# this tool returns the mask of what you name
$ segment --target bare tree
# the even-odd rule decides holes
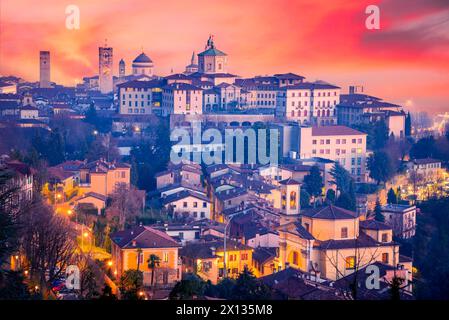
[[[412,183],[413,187],[413,192],[415,196],[416,194],[416,189],[423,181],[423,175],[412,169],[409,174],[409,181]]]
[[[111,197],[112,201],[111,205],[106,212],[109,217],[118,217],[119,228],[123,229],[127,223],[132,224],[134,223],[137,216],[141,215],[143,208],[143,201],[141,193],[137,189],[132,186],[128,186],[124,184],[119,184]]]
[[[21,240],[23,251],[27,259],[29,266],[29,271],[32,278],[43,286],[56,278],[72,263],[75,256],[75,251],[76,245],[74,239],[75,235],[69,224],[68,220],[63,217],[55,215],[53,211],[50,207],[43,203],[41,199],[35,199],[27,209],[22,218],[22,235]]]

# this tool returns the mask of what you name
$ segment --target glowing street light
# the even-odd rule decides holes
[[[86,239],[88,236],[88,232],[84,232],[83,235]]]
[[[113,263],[111,259],[109,262],[108,260],[108,266],[111,267],[112,267]]]
[[[70,208],[67,212],[67,213],[69,216],[73,214],[71,213],[73,213],[71,209]]]

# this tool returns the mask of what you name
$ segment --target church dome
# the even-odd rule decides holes
[[[133,63],[152,63],[152,61],[146,54],[142,52],[142,53],[133,60]]]

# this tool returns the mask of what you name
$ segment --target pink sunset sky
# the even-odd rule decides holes
[[[228,54],[228,71],[243,77],[286,72],[292,72],[305,76],[309,81],[324,80],[341,86],[345,93],[349,84],[364,85],[365,92],[405,106],[412,110],[423,110],[431,112],[449,111],[449,1],[445,0],[302,0],[291,1],[277,0],[131,0],[127,1],[73,0],[67,1],[51,0],[1,0],[0,5],[0,74],[20,76],[30,81],[38,80],[39,50],[51,50],[52,81],[67,85],[73,85],[84,77],[98,74],[98,46],[103,45],[106,38],[114,50],[115,75],[118,73],[118,61],[123,57],[129,73],[131,62],[143,49],[155,62],[155,74],[164,76],[173,71],[181,73],[189,62],[192,51],[201,52],[210,33],[214,35],[216,46]],[[381,30],[369,30],[365,29],[365,8],[370,4],[379,5]],[[68,30],[65,26],[65,7],[72,3],[80,8],[80,30]]]

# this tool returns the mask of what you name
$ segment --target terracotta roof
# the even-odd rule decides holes
[[[257,261],[258,263],[263,264],[267,262],[268,261],[273,260],[276,256],[276,254],[277,248],[267,247],[257,247],[259,248],[255,248],[252,256],[253,260]]]
[[[398,245],[397,243],[393,242],[378,242],[369,236],[361,232],[357,239],[334,240],[320,241],[315,244],[320,248],[325,250],[346,249],[356,248],[377,247],[389,246]]]
[[[170,80],[187,80],[191,79],[190,77],[184,74],[180,73],[176,74],[174,74],[164,77],[165,79]]]
[[[73,177],[74,173],[70,171],[67,171],[62,168],[63,167],[56,167],[52,167],[48,168],[48,171],[50,178],[55,178],[59,180],[65,180],[70,177]]]
[[[215,48],[210,48],[198,54],[198,56],[224,56],[227,54]]]
[[[360,228],[371,230],[391,230],[392,228],[388,225],[386,224],[373,219],[369,219],[371,220],[360,221],[359,226],[360,224]]]
[[[100,200],[105,201],[107,200],[107,197],[101,194],[94,192],[89,192],[85,194],[79,199],[78,200],[84,199],[90,197],[96,198]]]
[[[279,79],[285,79],[289,80],[291,79],[300,80],[305,79],[305,77],[292,73],[287,73],[283,74],[274,74],[274,78],[275,77]]]
[[[325,83],[321,83],[313,82],[315,83],[308,82],[305,82],[294,85],[285,87],[282,87],[283,90],[316,90],[335,89],[340,89],[340,87],[333,85]]]
[[[231,199],[237,197],[245,195],[247,195],[247,192],[245,188],[233,188],[235,189],[230,189],[221,191],[216,193],[215,195],[219,200],[223,201]]]
[[[298,234],[304,239],[309,240],[313,240],[315,239],[312,234],[303,227],[301,223],[297,222],[295,224],[296,229],[295,229]]]
[[[367,135],[367,134],[351,128],[349,127],[336,125],[334,126],[330,126],[312,127],[312,136],[322,136],[341,135]]]
[[[436,163],[440,163],[441,161],[436,159],[430,158],[424,158],[420,159],[417,159],[413,160],[414,164],[419,164],[417,165],[425,164]]]
[[[319,219],[327,219],[331,220],[340,219],[357,219],[357,213],[332,205],[328,205],[328,206],[316,208],[308,209],[304,209],[301,214],[308,217]]]
[[[182,190],[182,191],[172,194],[169,195],[163,198],[162,197],[162,202],[164,205],[189,197],[193,197],[206,202],[210,202],[210,200],[205,196],[207,195],[187,190]]]
[[[223,252],[223,246],[224,244],[222,240],[216,241],[201,243],[196,243],[188,244],[179,251],[179,255],[185,257],[196,259],[201,259],[213,258],[217,256],[214,252]],[[227,251],[236,250],[252,250],[252,248],[248,246],[244,245],[239,242],[231,241],[227,241]]]
[[[17,173],[19,173],[23,175],[28,175],[33,174],[33,169],[32,171],[31,167],[26,164],[16,160],[11,161],[5,163],[5,164],[7,168]]]
[[[118,85],[117,86],[117,87],[122,88],[155,88],[162,87],[162,82],[157,79],[156,79],[148,81],[144,80],[134,80],[125,82]]]
[[[279,182],[280,184],[285,185],[301,185],[301,183],[296,180],[292,178],[288,178],[288,179],[283,180]]]
[[[122,231],[118,231],[111,236],[112,241],[116,244],[122,249],[141,248],[143,249],[148,248],[162,248],[181,247],[173,238],[169,236],[164,232],[145,226],[137,226],[130,229]],[[133,245],[133,240],[135,241],[135,245]]]
[[[190,84],[184,83],[173,83],[163,87],[164,89],[173,90],[204,90],[201,88]]]

